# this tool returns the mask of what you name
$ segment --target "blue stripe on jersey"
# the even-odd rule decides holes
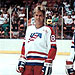
[[[75,46],[71,46],[71,48],[75,48]]]
[[[51,46],[51,48],[53,48],[57,49],[56,46]]]
[[[43,58],[47,59],[47,57],[43,57],[37,56],[28,56],[25,58]]]
[[[34,63],[30,62],[26,62],[26,65],[30,65],[35,66],[33,65],[43,66],[44,64],[45,63],[40,63],[32,62]]]

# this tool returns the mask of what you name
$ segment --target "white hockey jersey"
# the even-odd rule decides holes
[[[74,39],[74,35],[73,38],[71,45],[70,55],[67,59],[66,62],[66,66],[68,66],[68,68],[72,68],[72,66],[75,71],[75,61],[74,63],[75,59],[75,55],[74,46],[74,41],[73,43]]]
[[[43,65],[43,64],[45,60],[45,59],[49,58],[53,60],[54,60],[56,53],[56,42],[55,35],[52,29],[53,28],[51,28],[48,26],[42,26],[42,27],[37,29],[33,24],[31,27],[30,25],[27,29],[25,39],[25,52],[26,64],[29,65]]]

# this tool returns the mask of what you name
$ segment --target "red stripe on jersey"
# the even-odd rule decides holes
[[[47,57],[48,54],[40,52],[33,51],[29,51],[28,54],[33,53],[44,55],[46,55]]]
[[[23,42],[21,53],[21,55],[25,55],[25,42]]]
[[[34,39],[30,38],[29,41],[34,41]]]
[[[72,65],[74,63],[70,61],[66,61],[66,65]]]
[[[45,58],[27,58],[27,60],[45,60]]]
[[[73,42],[72,42],[73,44],[75,43]]]

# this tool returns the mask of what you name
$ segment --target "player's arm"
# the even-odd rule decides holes
[[[19,59],[17,68],[17,72],[22,73],[24,71],[25,63],[26,63],[25,56],[25,39],[24,39],[21,51],[21,54]]]
[[[72,42],[71,50],[70,55],[66,61],[66,74],[69,75],[74,75],[73,63],[74,57],[74,42]]]
[[[26,56],[25,49],[26,37],[27,37],[28,31],[29,30],[27,26],[26,33],[25,38],[24,38],[22,47],[21,52],[21,53],[18,64],[17,71],[21,73],[23,72],[25,68],[26,61],[25,54]]]
[[[71,50],[69,58],[66,60],[66,71],[67,75],[74,75],[73,63],[74,57],[74,46],[71,46]],[[74,45],[74,42],[72,42],[72,45]]]
[[[57,49],[56,45],[56,41],[54,32],[51,28],[51,35],[49,32],[48,36],[49,40],[48,38],[48,42],[51,42],[47,44],[50,46],[51,46],[49,51],[48,54],[48,58],[45,60],[43,70],[42,71],[43,75],[50,75],[52,72],[52,63],[55,58]],[[51,44],[50,45],[50,43],[51,43]]]

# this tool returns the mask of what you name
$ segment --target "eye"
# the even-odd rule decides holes
[[[38,16],[38,14],[35,15]]]
[[[40,18],[42,15],[39,15]]]

